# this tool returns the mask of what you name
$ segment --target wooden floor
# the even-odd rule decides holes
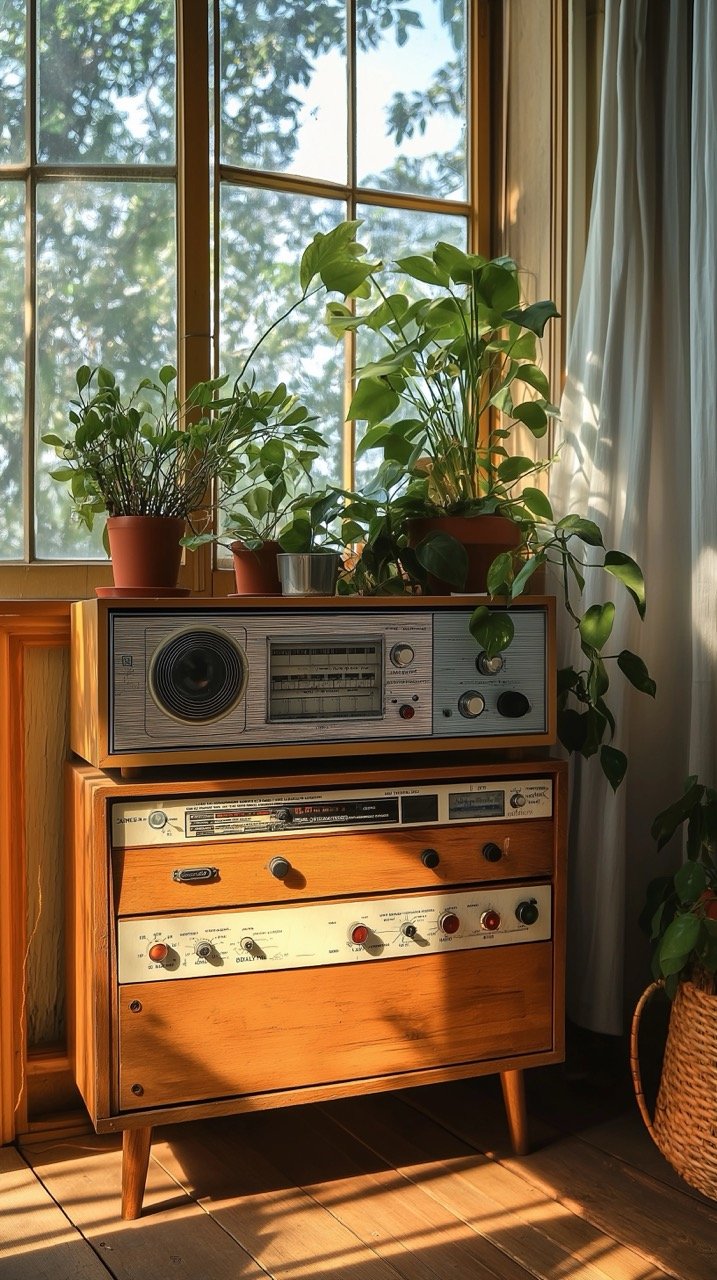
[[[528,1092],[534,1152],[525,1159],[510,1156],[498,1083],[487,1079],[157,1130],[142,1220],[119,1222],[120,1151],[117,1141],[87,1136],[0,1152],[0,1280],[250,1280],[342,1277],[346,1280],[649,1280],[713,1280],[717,1275],[717,1206],[685,1187],[651,1144],[621,1081],[558,1068],[528,1074]]]

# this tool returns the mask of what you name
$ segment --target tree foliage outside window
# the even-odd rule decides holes
[[[176,14],[172,0],[33,0],[36,37],[34,68],[26,80],[27,4],[22,0],[0,0],[0,362],[0,560],[93,558],[103,551],[68,522],[66,497],[47,477],[56,460],[40,444],[33,450],[34,548],[22,543],[26,422],[34,418],[34,438],[62,426],[78,365],[106,363],[129,385],[151,368],[177,361],[176,198]],[[298,294],[298,260],[313,233],[361,210],[370,242],[387,255],[422,228],[427,247],[438,237],[466,243],[467,6],[464,0],[353,0],[354,55],[344,0],[218,0],[214,7],[216,69],[206,69],[220,100],[214,171],[220,189],[216,204],[219,276],[215,283],[218,369],[232,374],[260,331]],[[329,345],[317,306],[306,306],[268,340],[253,364],[258,380],[284,380],[308,402],[335,448],[326,473],[339,480],[343,430],[343,350]],[[32,303],[32,366],[25,370],[25,299]],[[357,127],[348,149],[346,121],[350,118],[347,82],[354,86]],[[24,241],[28,225],[35,236],[32,274],[27,278]],[[31,412],[24,406],[28,388],[34,393]]]

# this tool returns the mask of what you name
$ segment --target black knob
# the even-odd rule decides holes
[[[515,913],[516,917],[521,924],[529,926],[535,923],[539,916],[539,911],[537,903],[535,899],[521,901],[516,908]]]
[[[293,811],[287,808],[282,808],[277,811],[277,815],[278,820],[285,823],[289,823],[293,821]]]
[[[497,709],[500,714],[507,718],[520,718],[526,715],[531,709],[531,705],[527,697],[519,691],[507,690],[500,694],[497,700]]]
[[[430,869],[437,867],[440,861],[440,857],[437,851],[431,848],[426,848],[421,855],[421,860],[424,866]]]
[[[276,878],[280,880],[284,880],[291,870],[291,865],[287,858],[279,856],[272,858],[268,866],[270,873]]]
[[[502,849],[495,842],[488,842],[483,847],[482,852],[485,859],[490,862],[496,862],[502,858]]]

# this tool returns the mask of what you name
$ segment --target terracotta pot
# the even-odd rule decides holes
[[[465,547],[468,558],[467,578],[463,588],[458,588],[429,574],[429,588],[436,594],[448,594],[457,590],[485,593],[487,572],[492,562],[499,553],[517,546],[521,540],[518,526],[507,517],[496,515],[478,515],[473,517],[451,516],[431,518],[412,518],[407,522],[409,545],[415,548],[428,533],[442,533],[452,536]]]
[[[256,549],[250,549],[238,540],[230,545],[233,558],[237,595],[280,595],[281,591],[277,563],[277,555],[281,549],[277,541],[268,541]]]
[[[182,518],[129,515],[107,518],[107,528],[115,587],[137,590],[140,595],[143,590],[176,588],[182,554],[180,539],[185,533],[186,521]]]

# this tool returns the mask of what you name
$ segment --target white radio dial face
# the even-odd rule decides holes
[[[270,722],[284,721],[288,722],[327,721],[336,719],[381,717],[383,713],[383,674],[384,666],[383,643],[380,637],[342,642],[334,638],[328,641],[304,639],[297,642],[268,640],[269,681],[268,718]]]

